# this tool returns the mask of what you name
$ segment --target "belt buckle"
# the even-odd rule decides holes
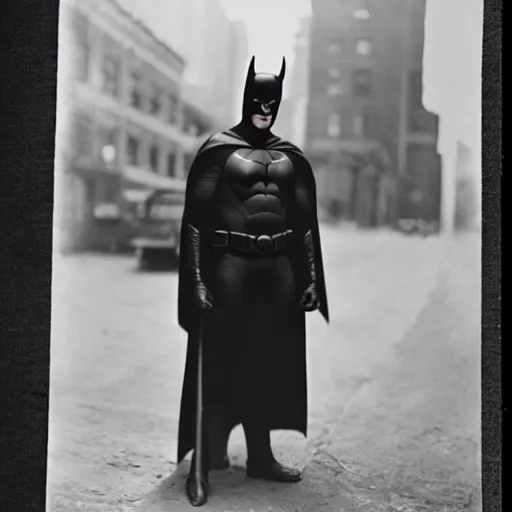
[[[258,251],[263,254],[269,254],[272,252],[273,248],[273,238],[267,235],[261,235],[255,238],[255,245]]]

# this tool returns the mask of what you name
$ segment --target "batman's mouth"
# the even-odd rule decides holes
[[[265,115],[259,114],[255,114],[256,119],[262,122],[267,122],[271,121],[272,116],[270,115],[272,114]]]
[[[267,116],[259,114],[255,114],[254,116],[253,114],[252,121],[254,126],[259,129],[268,129],[272,123],[272,115]]]

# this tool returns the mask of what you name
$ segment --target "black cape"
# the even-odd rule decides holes
[[[210,162],[215,160],[215,150],[254,148],[247,141],[232,131],[228,130],[211,136],[199,149],[190,170],[187,182],[186,200],[182,223],[179,276],[178,305],[178,317],[180,326],[189,333],[189,337],[181,406],[178,447],[178,462],[180,462],[193,447],[194,433],[197,367],[197,340],[195,334],[201,312],[191,301],[193,283],[189,261],[188,238],[187,234],[190,215],[189,206],[192,202],[188,200],[191,186],[204,170],[203,166],[205,161]],[[317,288],[320,304],[319,312],[329,322],[329,315],[324,270],[317,215],[316,190],[314,175],[309,163],[301,151],[294,145],[273,135],[261,149],[278,151],[298,157],[302,160],[303,168],[309,174],[313,217],[310,223],[314,240],[317,278]],[[304,375],[299,384],[301,389],[298,393],[301,397],[294,413],[284,419],[276,420],[276,428],[291,429],[299,431],[306,435],[307,415],[307,402],[305,378],[305,312],[299,310],[298,337],[303,340],[298,342],[298,357],[302,366],[299,372]],[[240,422],[240,418],[233,417],[229,428],[233,428]],[[303,278],[298,280],[305,282]],[[209,157],[204,159],[205,154]]]
[[[320,303],[319,311],[328,323],[329,321],[329,312],[322,252],[317,214],[316,193],[316,185],[314,175],[310,165],[303,153],[297,146],[274,135],[267,143],[265,149],[291,153],[302,158],[305,164],[305,168],[310,171],[311,192],[314,203],[315,218],[313,224],[313,237],[315,249],[315,263],[317,275],[317,291]],[[191,327],[197,320],[198,309],[191,302],[191,286],[188,244],[187,236],[188,216],[187,207],[188,201],[186,200],[182,220],[180,246],[178,305],[178,316],[179,324],[185,331],[189,332]],[[235,150],[241,148],[253,148],[250,144],[230,130],[215,134],[205,141],[198,151],[190,169],[188,184],[192,181],[189,177],[201,172],[201,168],[197,164],[199,157],[220,147],[231,146]],[[186,198],[189,193],[187,185]]]

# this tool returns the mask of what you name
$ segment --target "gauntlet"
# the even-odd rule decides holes
[[[188,239],[190,260],[190,264],[192,273],[193,287],[192,298],[194,303],[204,310],[210,310],[213,306],[212,296],[202,280],[200,263],[201,257],[201,245],[200,232],[190,224],[188,226]]]
[[[315,255],[313,237],[311,231],[308,231],[304,238],[304,242],[306,251],[307,263],[309,278],[309,283],[301,298],[300,305],[306,311],[315,311],[319,306],[319,301],[316,287],[317,279],[315,265]]]

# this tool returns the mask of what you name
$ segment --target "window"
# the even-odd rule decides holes
[[[330,84],[327,88],[327,94],[332,97],[336,96],[340,96],[344,94],[344,91],[343,84],[339,83],[334,83],[336,84]]]
[[[173,94],[172,93],[169,97],[169,114],[168,121],[169,119],[169,124],[174,125],[178,122],[178,98]]]
[[[362,38],[357,40],[356,45],[356,50],[357,54],[364,56],[368,56],[371,53],[372,47],[371,41],[367,38]]]
[[[162,108],[162,93],[161,89],[157,86],[153,86],[152,94],[150,101],[150,113],[156,116],[160,115]]]
[[[354,19],[363,20],[369,19],[370,17],[369,11],[366,9],[356,9],[353,15]]]
[[[87,83],[89,78],[90,47],[86,41],[80,41],[78,44],[77,59],[76,78],[79,82],[83,83]]]
[[[368,96],[371,91],[371,72],[368,70],[358,70],[354,72],[353,78],[354,94],[357,96]]]
[[[97,190],[97,182],[89,178],[84,179],[85,186],[85,190],[86,200],[89,204],[92,204],[96,202]]]
[[[437,129],[436,126],[435,117],[430,114],[423,108],[418,108],[410,110],[410,129],[414,131],[431,133],[435,133]]]
[[[115,162],[117,154],[117,144],[118,132],[115,127],[102,127],[98,130],[99,136],[99,153],[100,159],[107,164],[111,164]]]
[[[341,72],[338,68],[334,68],[334,67],[328,70],[329,77],[335,79],[340,77],[341,76]]]
[[[173,152],[169,152],[167,158],[167,175],[170,177],[174,177],[175,175],[176,158],[176,154]]]
[[[150,167],[153,172],[158,172],[159,164],[159,149],[157,145],[152,145],[150,148],[149,159]]]
[[[410,71],[409,80],[409,102],[412,109],[416,109],[422,107],[422,91],[423,87],[422,82],[422,71]]]
[[[337,114],[330,114],[328,118],[328,121],[327,132],[329,136],[334,138],[339,136],[340,134],[340,116]]]
[[[334,40],[336,41],[332,41],[329,43],[327,48],[329,53],[333,56],[338,56],[342,55],[343,51],[343,42],[340,40]]]
[[[359,20],[366,20],[370,18],[370,14],[367,3],[368,3],[367,0],[359,0],[358,4],[359,4],[357,8],[354,10],[353,14],[353,18]]]
[[[128,139],[127,143],[128,161],[129,165],[134,166],[138,166],[139,162],[139,148],[140,144],[137,138],[130,136]]]
[[[114,57],[110,56],[106,56],[103,61],[103,82],[102,89],[104,93],[110,96],[116,97],[119,92],[119,74],[120,68],[118,59]]]
[[[374,119],[375,111],[372,107],[364,107],[362,115],[362,127],[363,125],[362,131],[363,135],[367,137],[370,136],[373,131],[373,123],[372,119]]]
[[[352,135],[359,137],[368,137],[370,134],[370,127],[371,115],[373,111],[371,107],[363,107],[363,110],[352,118],[352,125],[351,129]]]
[[[357,136],[361,137],[364,133],[364,123],[363,116],[361,115],[355,115],[352,121],[352,133]]]
[[[87,83],[89,79],[91,48],[89,42],[89,23],[86,17],[76,12],[72,19],[72,29],[76,46],[76,53],[77,55],[75,72],[77,81],[84,83]]]
[[[79,115],[75,119],[75,156],[77,157],[92,156],[93,150],[93,138],[92,121],[87,117]]]
[[[135,108],[142,109],[142,78],[140,74],[136,73],[132,73],[130,77],[130,105]]]

